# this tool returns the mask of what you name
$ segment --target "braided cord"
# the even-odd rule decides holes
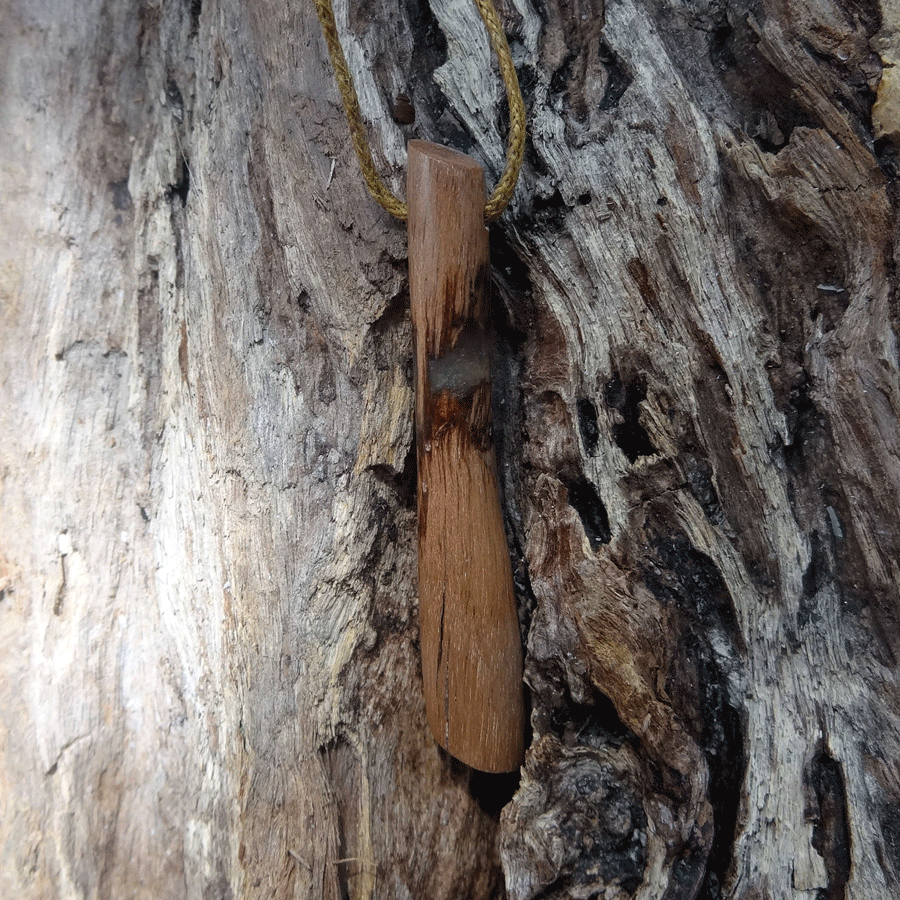
[[[381,179],[376,169],[364,130],[358,98],[337,31],[331,0],[315,0],[316,8],[326,42],[348,122],[355,151],[369,191],[373,198],[390,213],[401,220],[406,220],[408,216],[407,206],[394,195]]]
[[[487,30],[491,45],[498,58],[500,71],[507,93],[510,117],[510,130],[505,169],[486,204],[484,217],[488,222],[496,220],[508,205],[514,191],[523,159],[526,129],[524,105],[507,40],[492,0],[473,0]],[[408,206],[393,194],[378,174],[366,136],[354,83],[342,49],[333,13],[332,0],[314,0],[351,133],[353,145],[369,192],[382,207],[399,219],[406,220],[408,216]]]
[[[525,110],[516,72],[511,56],[507,40],[492,0],[474,0],[476,6],[487,30],[492,48],[497,56],[502,79],[506,89],[510,119],[510,130],[505,169],[486,204],[485,218],[488,222],[496,220],[506,208],[513,194],[523,160],[526,131]]]

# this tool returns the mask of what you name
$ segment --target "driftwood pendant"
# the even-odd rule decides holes
[[[487,330],[489,273],[488,234],[484,224],[485,189],[483,168],[466,155],[425,141],[408,143],[408,219],[411,308],[415,332],[418,483],[419,604],[423,679],[428,721],[437,742],[452,755],[473,768],[489,772],[510,772],[520,765],[524,751],[523,657],[508,551],[503,525],[491,431],[490,347]]]

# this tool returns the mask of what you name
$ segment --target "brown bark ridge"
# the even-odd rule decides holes
[[[490,236],[500,361],[494,380],[494,427],[530,694],[532,731],[519,785],[472,775],[437,751],[426,726],[417,651],[412,359],[404,231],[364,194],[314,13],[306,4],[209,0],[180,4],[13,0],[0,19],[4,139],[0,144],[0,427],[0,829],[2,897],[649,898],[870,900],[900,893],[898,594],[900,459],[896,294],[898,12],[895,4],[797,0],[696,4],[627,0],[499,4],[529,108],[531,143],[517,196]],[[349,1],[335,10],[377,161],[395,188],[403,184],[406,139],[420,137],[457,147],[498,177],[504,153],[503,91],[469,0],[398,3]],[[408,95],[415,123],[395,122],[390,113],[399,94]]]

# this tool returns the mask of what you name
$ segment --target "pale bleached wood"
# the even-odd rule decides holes
[[[464,154],[419,140],[410,143],[408,184],[410,293],[416,352],[416,433],[418,466],[419,606],[423,679],[428,719],[437,741],[455,757],[474,768],[490,772],[510,772],[520,764],[524,750],[524,720],[521,640],[499,495],[491,431],[491,399],[488,308],[489,267],[488,236],[483,219],[485,190],[482,166]]]
[[[312,4],[238,4],[28,3],[9,3],[2,12],[0,102],[6,124],[0,147],[0,426],[0,789],[0,896],[35,900],[123,898],[162,900],[489,896],[500,878],[495,824],[442,756],[427,728],[419,671],[415,606],[415,498],[403,475],[413,437],[405,228],[383,216],[361,183]]]

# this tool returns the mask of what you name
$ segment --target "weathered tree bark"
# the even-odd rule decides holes
[[[494,420],[530,689],[531,729],[521,782],[471,774],[437,751],[426,727],[417,654],[412,357],[404,231],[365,195],[311,4],[17,0],[0,13],[2,112],[0,242],[0,426],[0,896],[23,898],[482,898],[795,898],[876,900],[900,893],[900,563],[896,244],[899,6],[800,0],[719,3],[503,0],[501,9],[530,111],[530,149],[515,202],[491,234],[498,355]],[[472,154],[496,177],[503,163],[506,106],[481,25],[469,0],[352,2],[336,10],[378,163],[402,192],[407,138],[439,140]],[[417,120],[404,126],[390,116],[398,94],[409,94]]]

